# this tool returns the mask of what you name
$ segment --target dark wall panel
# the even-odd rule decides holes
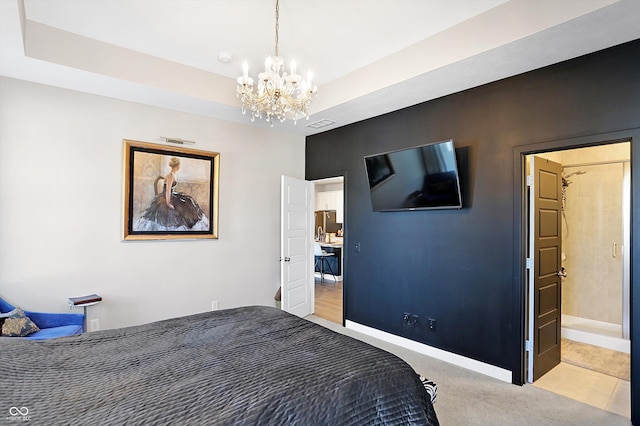
[[[520,349],[522,333],[520,276],[516,273],[519,253],[514,253],[514,242],[519,224],[514,212],[514,151],[517,147],[558,140],[640,127],[640,39],[616,47],[309,137],[306,143],[306,178],[312,180],[346,173],[346,240],[345,310],[347,319],[520,373]],[[454,138],[463,187],[464,209],[454,210],[376,213],[372,211],[363,160],[365,155]],[[402,312],[411,312],[421,317],[418,328],[408,328],[402,325]],[[428,330],[426,318],[436,318],[436,332]],[[633,157],[633,170],[640,170],[640,159]]]

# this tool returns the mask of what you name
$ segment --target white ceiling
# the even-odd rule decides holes
[[[310,122],[275,124],[279,129],[307,135],[333,128],[629,41],[640,38],[640,0],[280,0],[279,50],[285,60],[295,59],[302,74],[312,69],[319,94],[312,104]],[[235,78],[241,74],[241,62],[248,59],[253,78],[267,56],[275,51],[275,0],[0,0],[0,75],[247,124],[266,126],[241,115],[235,92]],[[317,130],[306,125],[327,119],[336,123]],[[221,51],[232,55],[229,64],[217,60]]]

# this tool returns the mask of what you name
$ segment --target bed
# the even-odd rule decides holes
[[[401,359],[385,351],[274,308],[253,306],[204,313],[141,325],[43,341],[31,341],[14,338],[1,338],[0,407],[3,417],[8,415],[41,424],[203,424],[296,425],[391,424],[439,425],[429,396],[416,372]]]

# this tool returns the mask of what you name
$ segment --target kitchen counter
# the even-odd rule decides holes
[[[331,242],[321,241],[320,241],[316,239],[316,242],[319,242],[322,246],[333,247],[342,247],[343,245],[343,237],[338,237],[334,236],[333,238],[332,236]]]
[[[342,247],[344,243],[340,242],[333,242],[329,243],[325,242],[319,242],[322,247]]]

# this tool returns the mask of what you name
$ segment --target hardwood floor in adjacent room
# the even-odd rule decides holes
[[[343,282],[341,281],[334,282],[332,278],[325,275],[325,279],[322,283],[319,277],[316,277],[315,282],[315,315],[326,320],[342,325],[343,323]]]

